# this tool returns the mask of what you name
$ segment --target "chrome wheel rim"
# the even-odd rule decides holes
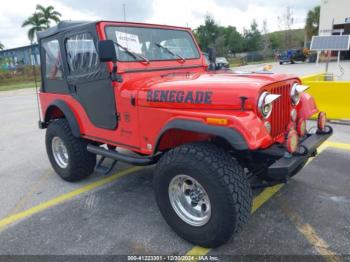
[[[59,167],[64,168],[66,168],[68,165],[68,160],[69,158],[66,146],[65,145],[61,138],[60,138],[56,136],[52,140],[52,151],[55,161]]]
[[[174,177],[170,182],[168,190],[170,202],[173,208],[179,217],[185,222],[190,225],[195,226],[202,226],[206,224],[209,220],[211,216],[211,207],[210,200],[206,192],[199,182],[192,177],[185,175],[181,174]]]

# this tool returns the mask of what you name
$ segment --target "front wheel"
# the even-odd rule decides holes
[[[206,247],[216,247],[226,242],[234,232],[239,231],[250,215],[252,200],[252,194],[249,183],[242,168],[235,159],[222,149],[210,143],[193,143],[180,146],[166,153],[157,164],[154,177],[154,186],[157,203],[164,218],[177,234],[194,244]]]
[[[78,181],[90,175],[94,170],[96,162],[96,155],[92,154],[87,151],[87,141],[81,138],[74,137],[66,119],[58,119],[50,122],[46,132],[46,148],[48,156],[52,166],[58,175],[63,179],[70,182]]]

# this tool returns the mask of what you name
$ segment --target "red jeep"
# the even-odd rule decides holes
[[[63,180],[74,181],[81,180],[95,171],[107,174],[118,160],[134,165],[156,165],[154,173],[154,191],[159,208],[167,223],[183,238],[200,246],[215,247],[227,241],[233,233],[240,229],[250,215],[252,204],[252,187],[267,186],[283,182],[298,172],[305,164],[309,157],[316,155],[317,147],[331,135],[333,129],[326,125],[325,113],[319,113],[316,130],[311,135],[306,128],[306,119],[319,112],[314,101],[297,77],[264,72],[236,73],[232,71],[215,70],[215,56],[213,51],[209,55],[211,65],[207,64],[189,28],[147,24],[100,21],[96,22],[61,22],[56,26],[38,34],[41,55],[42,85],[39,95],[41,111],[40,128],[46,128],[46,147],[48,156],[54,169]],[[253,175],[263,178],[260,185],[251,185],[249,178]],[[105,158],[114,160],[109,166],[104,162]]]

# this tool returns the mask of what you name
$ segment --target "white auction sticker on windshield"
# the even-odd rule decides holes
[[[141,45],[139,41],[138,35],[131,34],[123,32],[117,31],[115,31],[117,41],[120,45],[129,49],[131,51],[140,54],[142,53],[141,49]]]

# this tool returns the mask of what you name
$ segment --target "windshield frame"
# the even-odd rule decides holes
[[[185,61],[198,60],[202,59],[202,57],[201,52],[197,43],[192,33],[188,30],[180,28],[175,28],[164,26],[165,27],[154,25],[148,25],[138,24],[133,25],[120,23],[121,24],[108,24],[104,26],[104,32],[105,38],[110,40],[110,38],[108,38],[107,29],[112,27],[113,28],[124,27],[137,28],[154,29],[167,30],[180,31],[184,32],[188,34],[193,43],[193,45],[197,53],[197,57],[189,58],[185,58]],[[146,58],[148,59],[150,63],[155,62],[159,62],[176,61],[180,59],[174,56],[173,58],[165,59],[152,59]],[[119,60],[117,56],[117,61],[120,63],[130,63],[141,62],[144,60],[137,60],[139,59],[131,60]]]

